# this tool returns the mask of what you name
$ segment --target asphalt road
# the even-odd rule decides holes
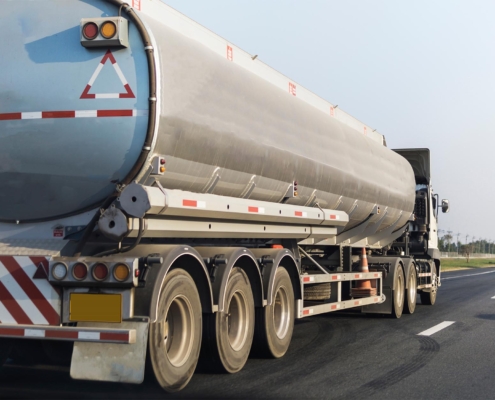
[[[495,398],[495,344],[495,268],[444,273],[436,304],[432,307],[418,304],[414,315],[404,315],[398,320],[377,316],[368,316],[354,313],[322,315],[297,321],[291,346],[286,356],[278,360],[251,359],[240,373],[233,375],[196,374],[186,389],[174,395],[167,395],[149,379],[142,385],[103,383],[70,380],[68,369],[60,368],[5,366],[0,374],[0,398],[122,399],[185,398],[299,398],[353,399],[357,398],[380,399],[460,399],[473,398],[484,399]]]

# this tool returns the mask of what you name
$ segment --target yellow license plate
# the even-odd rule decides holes
[[[71,293],[70,298],[70,321],[99,322],[113,322],[118,323],[122,322],[122,301],[121,294],[98,294],[76,293]]]

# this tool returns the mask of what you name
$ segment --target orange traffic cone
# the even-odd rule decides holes
[[[377,294],[377,289],[372,287],[370,280],[360,280],[356,282],[356,287],[351,289],[351,296],[356,298],[361,297],[366,297],[373,296]],[[366,248],[362,248],[362,253],[360,257],[360,265],[359,272],[363,273],[367,273],[369,272],[366,252]]]

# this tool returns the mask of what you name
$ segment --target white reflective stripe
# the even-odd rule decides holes
[[[12,296],[23,310],[29,318],[33,324],[47,325],[48,322],[35,305],[29,297],[19,285],[15,280],[10,273],[0,261],[0,280],[4,285]]]
[[[127,82],[125,77],[117,63],[114,63],[113,66],[123,85],[125,85],[129,82]]]
[[[21,118],[24,119],[41,119],[42,117],[42,112],[22,112],[21,114]]]
[[[258,207],[258,213],[264,214],[265,212],[265,208],[263,207]]]
[[[48,280],[42,279],[31,279],[34,284],[42,294],[43,296],[50,304],[59,315],[60,308],[60,297],[53,287],[49,284]],[[17,256],[13,257],[30,278],[32,278],[36,272],[38,268],[31,260],[28,256]]]
[[[139,116],[148,116],[149,113],[148,110],[137,110],[133,109],[133,115],[134,117]]]
[[[206,202],[204,201],[197,201],[197,208],[206,208]]]
[[[93,118],[97,117],[97,110],[78,110],[80,111],[75,111],[75,117],[78,118],[89,118],[87,117]]]
[[[418,334],[418,335],[425,336],[430,336],[435,333],[441,330],[446,328],[451,325],[455,323],[455,321],[445,321],[437,325]]]
[[[98,332],[86,332],[82,331],[84,332],[78,332],[78,337],[79,339],[94,340],[100,340],[100,333]]]
[[[103,93],[101,94],[95,94],[95,98],[101,98],[99,99],[106,98],[106,99],[113,98],[119,98],[119,94],[117,93]]]
[[[24,336],[27,337],[45,337],[45,330],[37,329],[25,329],[24,332]]]
[[[95,80],[102,69],[104,65],[105,64],[99,63],[96,69],[89,82],[88,83],[89,86],[92,86]]]
[[[0,303],[0,320],[2,324],[7,324],[11,323],[13,324],[17,324],[17,320],[16,322],[15,320],[5,307],[1,301]]]

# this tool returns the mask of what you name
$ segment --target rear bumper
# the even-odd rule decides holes
[[[136,329],[120,329],[98,328],[74,327],[49,326],[43,325],[16,325],[0,324],[0,338],[12,338],[39,339],[69,341],[105,343],[130,344],[136,343]]]

